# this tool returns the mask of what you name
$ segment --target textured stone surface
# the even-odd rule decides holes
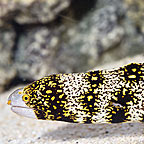
[[[126,16],[123,23],[125,28],[125,37],[126,35],[124,42],[122,46],[125,48],[126,54],[127,55],[131,55],[131,56],[136,54],[143,53],[144,53],[144,36],[143,38],[144,30],[144,24],[143,20],[144,16],[144,5],[143,0],[124,0],[124,6],[126,9]]]
[[[59,12],[68,7],[70,3],[70,0],[42,0],[38,1],[34,0],[20,0],[22,1],[16,0],[1,0],[0,3],[0,18],[4,19],[8,19],[13,20],[13,19],[17,22],[21,24],[32,23],[45,23],[53,20]]]
[[[119,23],[120,18],[119,17],[123,14],[121,13],[119,14],[116,7],[109,5],[102,8],[93,10],[83,19],[77,27],[68,30],[67,34],[69,38],[69,42],[64,45],[66,47],[65,49],[67,49],[67,47],[70,47],[69,52],[69,54],[66,53],[66,50],[64,51],[68,56],[62,61],[66,61],[66,59],[73,57],[75,57],[75,70],[78,71],[86,70],[87,69],[96,66],[100,58],[104,53],[110,49],[115,48],[124,38],[124,29]],[[63,58],[59,58],[60,60],[64,58],[63,56]],[[69,64],[70,66],[70,61]]]
[[[54,59],[57,48],[58,43],[59,41],[59,37],[58,39],[59,34],[54,30],[51,29],[51,30],[47,27],[36,27],[38,28],[34,28],[29,31],[29,30],[22,35],[19,40],[18,44],[18,48],[16,51],[15,57],[15,61],[16,67],[19,73],[19,76],[23,78],[30,79],[37,79],[49,73],[56,72],[57,72],[53,65],[52,64],[52,60]]]
[[[15,32],[11,29],[7,29],[1,28],[0,31],[0,93],[3,90],[6,85],[8,85],[15,76],[16,75],[16,71],[13,66],[12,57],[13,56],[12,53],[14,44],[15,36]]]
[[[144,41],[143,34],[138,31],[136,25],[133,25],[131,17],[129,15],[129,9],[126,2],[122,0],[98,0],[96,4],[96,8],[93,8],[81,21],[76,27],[69,29],[66,35],[68,35],[69,41],[64,44],[64,53],[66,53],[64,57],[59,57],[59,61],[62,61],[63,65],[69,65],[74,64],[74,71],[84,71],[95,66],[121,59],[127,56],[133,56],[137,54],[144,53]],[[68,55],[69,59],[75,56],[75,62],[73,59],[72,63],[66,60]],[[66,47],[70,47],[69,51],[72,51],[68,54],[68,48]],[[136,12],[131,9],[131,14]],[[143,20],[140,16],[139,19]],[[60,68],[63,69],[63,67]],[[139,3],[141,2],[136,2]],[[130,7],[129,3],[128,4]]]
[[[143,22],[144,16],[144,1],[142,0],[124,0],[125,4],[126,4],[127,10],[128,15],[132,22],[132,23],[136,25],[143,34],[144,32],[144,20]]]
[[[103,12],[107,7],[110,11],[110,7],[111,8],[115,9],[115,14],[117,17],[117,23],[116,25],[122,28],[123,34],[119,42],[115,45],[113,45],[113,41],[117,38],[116,37],[112,40],[111,40],[107,42],[111,44],[111,47],[99,55],[98,55],[99,57],[97,61],[94,61],[96,65],[100,65],[105,63],[114,61],[119,60],[125,57],[129,56],[133,56],[137,54],[144,53],[144,49],[143,44],[144,46],[144,41],[143,34],[140,32],[139,31],[136,25],[134,25],[132,17],[129,16],[130,9],[127,7],[131,7],[131,13],[135,13],[135,9],[133,10],[130,4],[131,3],[126,3],[126,1],[120,0],[99,0],[96,5],[97,11],[95,12],[97,12],[102,9],[103,9]],[[104,14],[106,15],[106,10]],[[141,5],[143,5],[144,5],[142,2]],[[103,37],[106,37],[104,34]],[[138,17],[141,19],[143,18]],[[141,2],[136,2],[139,3]],[[140,11],[142,12],[141,9]],[[144,6],[140,6],[142,7]],[[138,8],[139,10],[139,7]]]
[[[66,33],[61,33],[58,27],[57,30],[44,27],[31,29],[20,37],[18,44],[18,48],[17,48],[15,61],[17,64],[17,68],[21,77],[37,79],[43,76],[53,72],[54,73],[62,72],[64,73],[73,71],[74,72],[83,71],[93,67],[96,65],[101,55],[106,51],[119,44],[123,40],[124,36],[124,31],[122,26],[118,22],[119,18],[119,14],[117,13],[117,9],[111,6],[107,6],[107,7],[99,9],[98,11],[93,11],[84,18],[80,24],[74,28],[68,29]]]
[[[75,124],[63,122],[49,121],[43,121],[31,119],[26,118],[18,116],[11,111],[9,106],[7,105],[6,104],[8,96],[17,88],[15,88],[0,95],[0,131],[0,143],[8,144],[21,144],[19,143],[28,144],[69,144],[110,144],[143,144],[144,142],[144,124],[142,123],[134,123],[112,124],[97,124],[93,125],[89,124],[90,125],[79,124]],[[133,58],[127,58],[120,61],[115,62],[111,63],[108,64],[94,69],[110,69],[116,67],[122,66],[128,63],[133,62],[144,62],[144,56],[140,55]],[[21,87],[23,86],[18,86]]]
[[[1,28],[0,31],[0,64],[3,65],[10,63],[11,63],[12,51],[13,45],[14,47],[15,34],[14,30],[10,29],[5,29]]]

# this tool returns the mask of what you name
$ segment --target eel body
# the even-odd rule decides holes
[[[90,71],[85,73],[55,74],[47,76],[36,81],[25,87],[18,90],[11,94],[8,100],[8,104],[12,105],[12,110],[18,114],[39,119],[48,120],[54,120],[70,122],[79,123],[109,123],[132,122],[144,122],[144,63],[131,63],[131,64],[112,70],[104,70]],[[18,111],[13,109],[18,107]]]

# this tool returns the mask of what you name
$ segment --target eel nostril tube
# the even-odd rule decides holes
[[[7,104],[10,105],[11,104],[11,100],[8,100]]]

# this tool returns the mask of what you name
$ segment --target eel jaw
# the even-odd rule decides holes
[[[23,88],[19,88],[21,89],[18,89],[15,91],[9,96],[7,104],[11,106],[11,110],[15,113],[19,115],[24,116],[30,118],[35,118],[35,119],[37,118],[33,109],[27,106],[23,100],[22,101],[23,92]]]
[[[24,107],[16,106],[11,106],[11,110],[15,113],[22,116],[30,118],[35,118],[36,120],[36,116],[33,109],[31,108]]]

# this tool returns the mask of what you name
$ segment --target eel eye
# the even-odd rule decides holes
[[[23,95],[22,97],[23,101],[28,102],[29,100],[29,96],[27,95]]]

